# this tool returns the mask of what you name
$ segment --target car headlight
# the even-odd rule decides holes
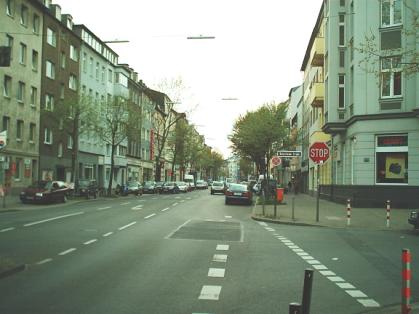
[[[416,219],[417,217],[417,212],[411,212],[410,216],[412,219]]]
[[[42,197],[43,195],[43,193],[36,193],[35,195],[38,197]]]

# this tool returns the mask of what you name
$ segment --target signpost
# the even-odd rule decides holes
[[[322,164],[328,160],[330,153],[329,149],[326,143],[322,142],[315,142],[310,146],[309,151],[309,156],[312,161],[317,164],[317,192],[316,213],[316,222],[319,222],[319,208],[320,188],[320,164]]]

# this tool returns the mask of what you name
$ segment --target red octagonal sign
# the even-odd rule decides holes
[[[323,142],[314,142],[310,147],[309,152],[309,156],[311,160],[315,163],[319,163],[327,161],[329,157],[329,149],[327,145]]]

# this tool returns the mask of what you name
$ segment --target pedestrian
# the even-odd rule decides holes
[[[292,188],[292,183],[290,180],[288,183],[288,192],[292,193],[291,192]]]

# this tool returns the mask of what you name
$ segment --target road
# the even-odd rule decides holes
[[[101,199],[57,206],[40,206],[33,210],[0,213],[0,255],[28,267],[22,272],[0,279],[0,313],[228,313],[288,313],[288,303],[301,301],[304,270],[310,267],[314,270],[311,313],[362,313],[379,308],[385,313],[386,307],[400,302],[400,250],[404,247],[410,248],[414,257],[418,256],[417,235],[409,232],[392,232],[338,229],[267,224],[250,219],[251,206],[225,206],[223,195],[210,195],[208,189],[185,194],[132,196],[113,199]],[[414,299],[418,299],[419,286],[417,278],[412,284]],[[414,258],[411,269],[418,269],[419,264]]]

